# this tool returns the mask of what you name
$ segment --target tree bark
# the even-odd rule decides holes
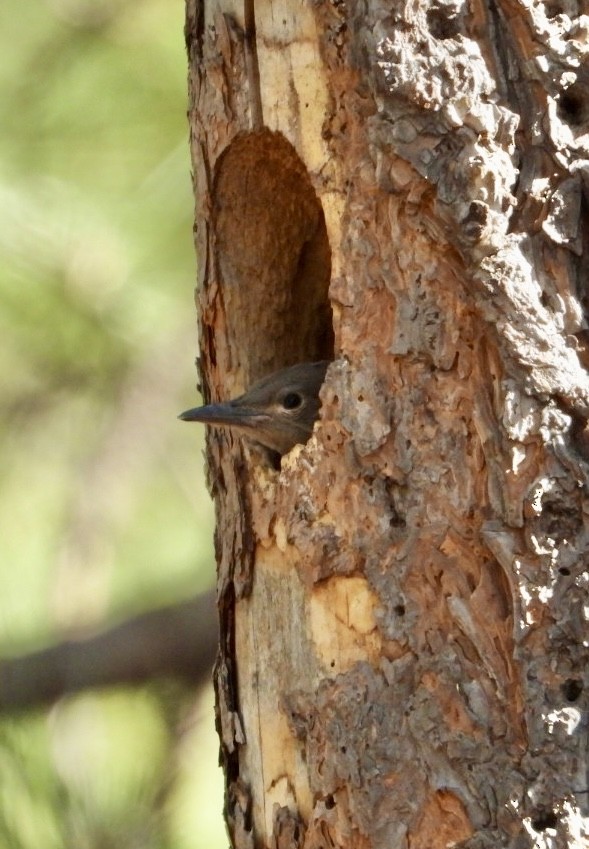
[[[190,119],[196,204],[201,372],[206,400],[236,396],[262,374],[299,361],[334,357],[325,381],[321,419],[309,444],[294,449],[275,470],[253,445],[216,430],[208,436],[209,483],[217,504],[218,599],[222,640],[216,675],[218,724],[227,783],[226,816],[235,847],[371,847],[421,849],[589,845],[587,754],[587,513],[589,383],[584,345],[588,235],[586,179],[589,156],[588,20],[574,3],[478,2],[300,2],[188,0],[186,29],[190,66]]]

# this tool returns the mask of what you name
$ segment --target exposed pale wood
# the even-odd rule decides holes
[[[581,361],[587,267],[587,218],[584,183],[589,144],[589,110],[586,63],[589,26],[575,4],[459,3],[255,2],[260,99],[266,131],[256,130],[240,3],[189,0],[187,33],[191,66],[191,128],[197,207],[202,368],[206,392],[217,399],[235,393],[260,374],[294,361],[322,356],[331,347],[325,292],[328,280],[337,358],[327,374],[321,422],[309,444],[294,449],[275,471],[257,449],[216,432],[208,438],[209,475],[218,510],[217,543],[222,644],[217,673],[218,717],[227,781],[227,816],[235,847],[375,847],[421,849],[587,845],[587,552],[587,433],[589,378]]]

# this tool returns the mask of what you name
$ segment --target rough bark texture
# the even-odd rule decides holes
[[[218,600],[222,633],[217,673],[217,712],[227,784],[227,819],[235,847],[424,849],[587,845],[587,608],[587,483],[589,380],[583,365],[589,223],[585,188],[589,156],[588,21],[577,3],[473,2],[254,2],[244,3],[187,0],[187,36],[190,64],[190,112],[196,200],[201,366],[205,395],[218,400],[238,393],[263,374],[293,362],[331,357],[320,423],[307,446],[295,448],[275,471],[256,448],[217,431],[208,436],[208,467],[217,507]]]

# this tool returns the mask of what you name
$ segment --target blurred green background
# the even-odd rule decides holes
[[[193,218],[186,110],[186,59],[183,40],[183,3],[166,0],[4,0],[0,7],[3,48],[0,58],[0,241],[1,425],[4,444],[0,462],[0,654],[18,653],[92,630],[163,603],[191,597],[213,581],[212,510],[202,479],[202,432],[175,419],[178,412],[196,403]],[[211,693],[162,682],[143,687],[88,692],[61,701],[46,711],[36,710],[0,719],[0,849],[104,849],[109,848],[214,849],[228,845],[222,819],[222,776],[218,768]]]

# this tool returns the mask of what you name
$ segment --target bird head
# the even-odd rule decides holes
[[[319,391],[324,380],[329,362],[322,361],[313,363],[302,363],[275,372],[252,385],[243,395],[227,402],[197,407],[180,414],[179,418],[185,421],[195,421],[219,427],[228,427],[245,435],[281,455],[285,454],[297,444],[306,442],[310,437],[320,409]]]

